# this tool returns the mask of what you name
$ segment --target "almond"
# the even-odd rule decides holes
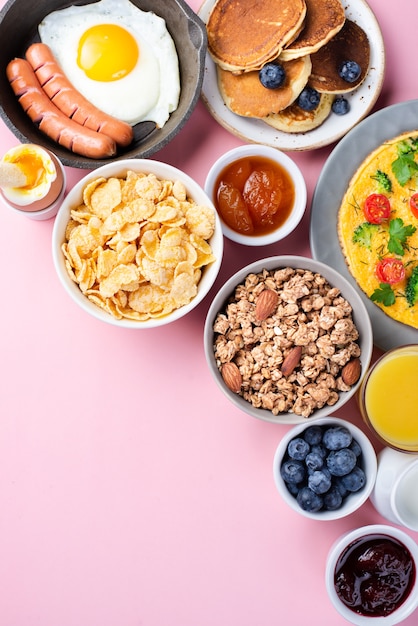
[[[237,393],[240,391],[242,382],[242,376],[236,364],[232,362],[228,362],[223,364],[221,370],[221,374],[224,381],[227,386],[233,393]]]
[[[282,364],[281,369],[282,374],[286,377],[292,373],[299,363],[301,358],[302,352],[302,346],[294,346],[287,355],[284,360]]]
[[[347,385],[350,386],[354,385],[359,379],[361,374],[361,363],[359,358],[354,358],[347,363],[343,368],[341,374],[343,382]]]
[[[256,302],[255,315],[257,321],[262,321],[266,319],[273,314],[277,307],[279,298],[278,294],[274,291],[269,289],[264,289],[260,294]]]

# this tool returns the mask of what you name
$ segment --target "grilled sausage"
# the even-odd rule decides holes
[[[48,45],[41,43],[35,43],[30,46],[26,52],[26,57],[35,72],[37,78],[45,92],[54,104],[68,117],[90,129],[107,134],[120,146],[125,147],[133,141],[133,130],[131,125],[107,114],[96,107],[74,88],[63,72]]]
[[[42,88],[29,62],[24,59],[14,59],[8,64],[6,72],[9,82],[23,109],[34,123],[38,125],[39,129],[54,141],[75,153],[93,159],[100,159],[114,156],[116,152],[116,145],[113,139],[104,134],[89,129],[68,118],[53,104]]]

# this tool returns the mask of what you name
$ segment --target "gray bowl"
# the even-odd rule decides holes
[[[237,408],[253,417],[266,421],[279,424],[299,424],[305,422],[307,418],[291,412],[285,412],[275,415],[267,409],[255,407],[240,395],[231,391],[224,382],[217,365],[213,349],[215,336],[213,325],[218,313],[224,309],[228,299],[232,296],[236,286],[242,283],[249,274],[260,272],[264,269],[269,270],[287,267],[309,270],[322,275],[331,285],[339,289],[343,297],[347,299],[353,309],[353,320],[359,332],[359,343],[361,350],[361,378],[347,391],[341,391],[337,402],[331,406],[326,405],[315,410],[309,418],[310,421],[327,416],[337,411],[351,398],[355,395],[368,368],[371,360],[373,348],[373,338],[371,324],[366,308],[357,291],[348,281],[332,268],[311,258],[290,255],[273,257],[262,259],[248,265],[237,272],[221,287],[211,303],[206,319],[204,331],[204,347],[207,364],[214,380],[218,387]]]
[[[134,142],[125,149],[119,151],[117,156],[111,159],[95,160],[77,155],[58,145],[38,130],[20,106],[7,80],[6,67],[9,61],[15,57],[23,57],[28,46],[39,39],[37,27],[44,17],[51,12],[69,6],[72,2],[56,0],[9,0],[0,12],[0,115],[7,126],[22,143],[36,143],[54,152],[64,165],[78,168],[93,169],[115,160],[131,158],[146,158],[166,146],[181,129],[189,118],[199,98],[203,80],[204,64],[207,46],[206,30],[202,21],[183,0],[130,0],[140,9],[153,12],[165,19],[169,31],[175,43],[179,60],[181,87],[180,101],[177,109],[161,129],[155,129],[154,123],[144,122],[137,124],[134,128]],[[76,3],[81,5],[92,4],[88,0],[81,0]]]

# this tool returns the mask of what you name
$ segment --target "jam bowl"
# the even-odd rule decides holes
[[[377,524],[360,527],[346,533],[336,541],[329,551],[326,567],[325,583],[330,601],[342,617],[356,626],[363,626],[371,623],[376,626],[393,626],[405,620],[418,606],[418,546],[414,540],[402,530],[388,525]]]
[[[272,244],[285,238],[297,227],[305,212],[307,200],[306,184],[303,175],[294,161],[285,153],[273,147],[263,145],[249,144],[234,148],[222,155],[214,162],[207,175],[204,187],[206,192],[216,207],[220,217],[224,235],[234,242],[250,246],[262,246]]]

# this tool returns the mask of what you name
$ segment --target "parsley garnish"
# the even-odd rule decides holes
[[[398,156],[392,164],[392,171],[401,186],[404,186],[418,171],[418,164],[415,160],[415,155],[418,149],[418,142],[414,139],[410,138],[409,140],[404,140],[398,144]]]
[[[390,284],[384,283],[380,283],[379,288],[374,291],[371,295],[370,298],[372,301],[381,303],[385,306],[390,306],[394,304],[396,299],[395,294]]]
[[[407,238],[411,236],[416,231],[416,227],[412,225],[404,225],[402,218],[396,218],[389,221],[389,233],[388,250],[392,253],[403,257],[407,244]]]

